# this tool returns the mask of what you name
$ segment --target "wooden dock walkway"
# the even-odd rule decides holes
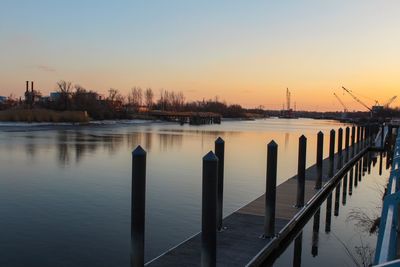
[[[263,195],[227,217],[223,220],[223,225],[227,229],[217,233],[217,266],[245,266],[270,240],[261,238],[264,231],[264,203],[265,195]],[[201,232],[193,237],[148,263],[146,266],[201,266]],[[277,232],[283,228],[293,217],[300,210],[294,206],[296,202],[297,182],[297,174],[280,185],[276,189],[276,217],[275,228]],[[305,198],[305,204],[316,193],[315,182],[317,175],[317,171],[316,164],[306,169]],[[328,172],[329,158],[323,160],[323,183],[329,180]],[[335,154],[335,171],[337,166],[338,155]]]

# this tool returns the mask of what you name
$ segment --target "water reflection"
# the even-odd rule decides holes
[[[335,203],[334,212],[334,216],[339,216],[340,193],[341,184],[340,181],[336,187],[335,192]]]
[[[376,231],[379,224],[380,209],[370,207],[379,207],[381,204],[383,188],[386,186],[386,179],[382,179],[377,175],[379,172],[378,166],[371,169],[371,175],[365,174],[368,177],[358,184],[358,190],[354,192],[352,197],[348,201],[352,204],[345,206],[346,202],[344,199],[348,192],[347,191],[346,179],[352,177],[357,181],[362,172],[356,170],[362,166],[360,160],[355,170],[353,168],[353,176],[351,176],[351,168],[342,178],[343,185],[338,184],[334,190],[335,200],[335,217],[331,217],[332,209],[332,202],[333,192],[327,197],[326,202],[315,213],[313,219],[309,221],[301,231],[301,235],[292,241],[291,248],[295,248],[292,255],[292,249],[286,251],[275,261],[274,266],[289,266],[289,260],[296,266],[370,266],[372,262],[374,254],[374,248],[377,236]],[[320,214],[324,208],[326,213],[325,222],[325,233],[319,233]],[[302,246],[301,241],[305,244],[311,244],[311,255],[301,254]],[[339,196],[342,196],[342,205],[339,215],[338,206],[340,206]],[[348,182],[349,188],[354,184]],[[388,170],[383,175],[388,175]],[[343,189],[342,193],[338,190]],[[358,175],[354,175],[356,171]]]
[[[371,153],[367,153],[366,157],[367,159],[367,164],[368,174],[372,173],[371,172]]]
[[[296,267],[300,267],[301,265],[302,250],[303,236],[303,232],[301,232],[297,237],[294,242],[294,249],[293,266]]]
[[[351,196],[353,193],[353,168],[352,166],[349,172],[349,195]]]
[[[326,215],[325,228],[325,232],[328,233],[331,231],[331,224],[332,206],[332,193],[330,193],[326,201]]]
[[[182,135],[168,134],[158,134],[158,135],[160,142],[159,141],[160,147],[160,151],[168,151],[172,148],[181,147],[182,145],[183,140],[183,136]]]
[[[124,142],[124,136],[120,135],[110,134],[98,135],[92,134],[88,134],[84,132],[76,131],[58,131],[55,137],[55,142],[57,150],[58,156],[58,161],[61,166],[66,166],[70,164],[71,160],[75,157],[75,162],[78,163],[83,160],[86,154],[95,153],[99,148],[103,148],[110,155],[114,155],[120,148]]]
[[[284,145],[285,150],[287,150],[289,146],[289,141],[290,135],[287,131],[285,134]]]
[[[62,167],[69,164],[70,158],[70,151],[68,145],[68,133],[67,133],[63,131],[59,131],[56,136],[57,140],[58,161]]]
[[[319,207],[317,211],[314,215],[313,220],[313,226],[312,245],[312,250],[311,252],[313,257],[316,257],[318,254],[318,247],[319,237],[320,219],[320,209]]]
[[[19,262],[17,252],[27,247],[32,248],[32,253],[21,258],[19,266],[55,266],[54,261],[74,259],[73,266],[129,266],[129,230],[131,150],[140,143],[148,152],[148,189],[146,227],[146,260],[150,260],[198,231],[200,227],[199,215],[201,211],[201,157],[213,147],[216,136],[222,136],[226,142],[226,194],[224,215],[227,215],[261,195],[265,186],[265,144],[273,139],[278,143],[281,151],[278,155],[279,183],[295,174],[297,169],[297,142],[291,142],[291,138],[306,134],[308,139],[307,166],[315,163],[316,132],[321,130],[325,133],[342,125],[337,123],[301,119],[289,122],[271,119],[257,122],[229,122],[218,125],[195,127],[165,124],[122,126],[107,126],[38,128],[28,133],[15,129],[0,132],[0,195],[2,199],[0,207],[2,218],[0,226],[3,230],[0,245],[3,257],[0,261],[0,265],[9,266],[3,262]],[[70,249],[68,258],[60,251],[54,251],[53,247],[61,242]],[[46,264],[39,255],[47,255],[50,263]],[[45,246],[35,247],[38,241]],[[324,158],[329,153],[325,149]],[[27,233],[22,236],[14,233]],[[325,140],[326,147],[329,140]]]
[[[347,184],[348,176],[347,172],[344,176],[343,181],[343,189],[342,202],[343,206],[346,205],[347,195]]]

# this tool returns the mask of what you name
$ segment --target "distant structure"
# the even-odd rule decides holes
[[[347,118],[348,114],[348,109],[347,107],[341,99],[336,93],[333,93],[333,94],[336,98],[343,108],[343,113],[342,111],[341,118],[343,119]]]
[[[346,92],[356,101],[370,111],[371,117],[373,117],[378,116],[386,107],[386,109],[390,107],[389,106],[397,97],[398,96],[394,96],[384,103],[384,105],[380,105],[378,101],[377,100],[373,100],[375,101],[375,105],[374,105],[371,107],[370,107],[362,101],[356,96],[355,96],[353,91],[342,86],[342,89]]]
[[[7,97],[3,96],[0,96],[0,103],[5,103],[7,101]]]
[[[58,101],[61,97],[61,92],[51,92],[49,97],[50,101]]]
[[[39,101],[41,100],[42,96],[40,92],[35,90],[34,89],[34,83],[35,82],[31,81],[31,90],[29,90],[29,81],[26,81],[26,90],[24,95],[25,97],[25,105],[29,108],[33,108],[34,104]]]
[[[297,118],[295,115],[295,113],[292,108],[291,105],[291,93],[287,87],[286,94],[286,110],[284,106],[282,110],[281,109],[281,113],[279,117],[280,118],[292,119]]]

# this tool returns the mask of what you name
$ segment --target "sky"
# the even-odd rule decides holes
[[[400,91],[400,0],[326,0],[258,1],[220,0],[216,1],[166,0],[135,1],[131,0],[0,0],[0,95],[23,95],[26,80],[35,80],[35,88],[46,94],[55,90],[56,81],[66,80],[90,89],[106,93],[109,88],[116,88],[126,95],[132,86],[150,87],[157,93],[162,89],[182,91],[187,100],[208,99],[216,96],[230,103],[238,103],[245,107],[263,106],[268,109],[280,109],[285,100],[285,90],[289,88],[297,109],[327,111],[343,109],[332,93],[337,93],[350,110],[364,110],[364,108],[341,90],[341,86],[352,89],[367,105],[372,105],[375,99],[383,103]],[[392,106],[400,106],[400,97]]]

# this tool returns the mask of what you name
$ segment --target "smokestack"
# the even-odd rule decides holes
[[[28,92],[29,88],[29,81],[26,81],[26,92]]]
[[[33,86],[34,88],[34,83],[35,82],[31,81],[31,89],[32,93],[34,89]]]

